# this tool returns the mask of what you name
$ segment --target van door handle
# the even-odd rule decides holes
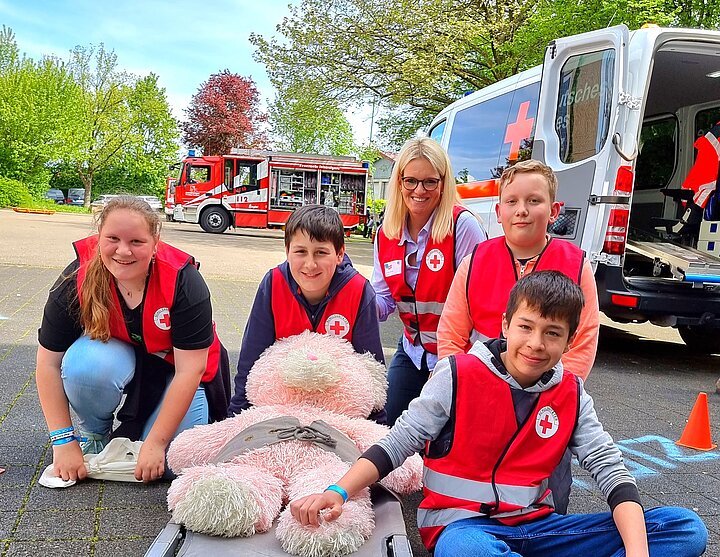
[[[612,138],[612,143],[616,151],[621,158],[628,162],[632,162],[638,155],[638,150],[636,145],[632,154],[627,156],[621,149],[620,144],[621,137],[619,132],[616,132]]]

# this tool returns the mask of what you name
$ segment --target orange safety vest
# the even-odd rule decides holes
[[[154,260],[151,265],[149,278],[143,302],[142,315],[142,330],[143,344],[147,352],[161,357],[174,366],[174,358],[171,333],[170,310],[173,306],[175,297],[179,271],[188,264],[196,265],[194,258],[188,254],[163,242],[159,242]],[[96,235],[77,241],[73,244],[80,263],[77,275],[77,288],[80,304],[82,304],[81,288],[85,278],[88,264],[96,254],[98,237]],[[111,288],[113,304],[110,314],[110,330],[112,337],[133,344],[138,344],[131,339],[126,326],[116,288]],[[214,340],[209,350],[206,368],[201,381],[206,382],[211,381],[217,372],[220,355],[220,343],[213,324]]]
[[[683,183],[682,188],[694,191],[693,202],[702,208],[706,206],[712,192],[716,190],[716,185],[719,179],[720,157],[720,122],[714,126],[703,136],[697,139],[694,146],[698,153],[694,164]]]
[[[473,322],[473,331],[471,335],[471,342],[478,340],[483,341],[501,336],[502,326],[502,315],[505,311],[511,289],[518,280],[514,258],[503,237],[499,237],[483,242],[477,246],[472,255],[468,272],[466,291],[470,316]],[[575,282],[580,283],[584,260],[584,252],[570,242],[554,238],[548,243],[536,262],[533,271],[556,270],[565,274]]]
[[[418,509],[418,526],[424,545],[429,549],[434,547],[441,532],[451,522],[469,517],[488,516],[508,525],[514,525],[550,514],[554,509],[551,491],[547,487],[548,479],[563,457],[576,425],[580,399],[579,382],[570,372],[564,372],[560,383],[540,394],[524,423],[518,425],[510,386],[488,369],[480,359],[471,354],[451,356],[454,397],[452,415],[437,440],[427,445],[423,483],[424,498]]]
[[[285,276],[277,266],[273,271],[271,283],[271,304],[275,327],[275,338],[280,339],[296,335],[308,330],[341,337],[352,343],[352,335],[359,310],[366,282],[362,275],[356,274],[329,300],[316,328],[311,322],[305,310],[295,298]]]
[[[467,209],[457,204],[453,209],[453,233],[439,242],[435,242],[429,237],[420,266],[414,291],[405,280],[405,246],[387,238],[381,226],[378,235],[378,257],[385,281],[397,306],[400,318],[404,325],[404,335],[414,345],[421,344],[426,351],[437,355],[437,326],[456,270],[455,257],[455,241],[458,217]]]

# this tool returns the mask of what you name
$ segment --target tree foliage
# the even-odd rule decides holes
[[[158,87],[156,75],[139,78],[119,70],[116,55],[102,47],[75,47],[66,63],[54,57],[44,57],[39,62],[20,55],[12,31],[3,27],[0,37],[0,177],[18,180],[36,197],[40,197],[50,183],[65,188],[84,185],[86,206],[91,200],[93,182],[97,176],[114,176],[112,191],[120,190],[153,193],[162,191],[167,165],[176,158],[178,130],[169,108],[164,91]]]
[[[256,46],[255,58],[264,64],[275,87],[280,90],[294,85],[322,87],[326,93],[341,104],[366,101],[374,97],[380,98],[387,112],[379,124],[387,142],[398,145],[420,126],[426,125],[437,112],[469,90],[479,89],[541,62],[545,47],[551,39],[622,23],[634,29],[647,22],[692,27],[716,28],[720,20],[720,3],[708,0],[389,0],[382,2],[371,0],[302,0],[277,27],[277,35],[269,38],[252,33],[250,41]]]
[[[352,127],[335,100],[327,98],[322,91],[311,88],[292,85],[279,91],[275,100],[269,108],[269,120],[273,137],[274,148],[291,152],[312,153],[332,155],[348,155],[354,150]]]
[[[189,107],[186,111],[187,121],[182,124],[183,140],[188,145],[200,147],[205,155],[217,155],[229,153],[232,147],[251,148],[265,148],[267,140],[261,126],[268,118],[259,109],[259,94],[253,80],[233,73],[226,69],[221,72],[213,75],[199,87],[198,92],[193,96]]]

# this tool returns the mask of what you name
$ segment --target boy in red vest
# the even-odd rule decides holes
[[[359,353],[369,352],[381,363],[385,363],[380,336],[374,292],[368,280],[358,273],[345,253],[343,224],[335,209],[319,205],[306,205],[296,210],[287,221],[284,234],[287,260],[267,273],[260,284],[245,329],[235,379],[235,393],[227,410],[230,417],[251,406],[246,397],[246,382],[249,371],[263,351],[279,339],[299,334],[307,330],[339,336],[348,340]],[[385,424],[386,418],[384,409],[375,409],[369,418]]]
[[[505,169],[499,181],[499,201],[496,207],[497,218],[503,229],[504,235],[481,243],[459,266],[448,294],[438,326],[437,332],[439,357],[466,352],[474,341],[500,337],[501,317],[508,299],[510,290],[519,278],[535,270],[550,269],[562,271],[582,287],[586,302],[581,316],[577,334],[569,351],[563,358],[565,368],[586,380],[592,367],[596,355],[599,324],[597,290],[591,265],[579,248],[567,241],[550,237],[547,231],[549,225],[557,220],[561,206],[556,200],[557,180],[551,168],[538,161],[528,159]]]
[[[324,491],[291,502],[291,514],[304,525],[318,525],[321,512],[323,521],[338,519],[345,501],[401,464],[409,456],[425,448],[424,498],[418,509],[418,526],[424,544],[438,557],[548,555],[555,557],[671,555],[675,557],[695,557],[705,552],[708,531],[699,516],[685,508],[663,507],[644,511],[636,484],[624,465],[622,455],[596,416],[592,399],[584,390],[582,381],[564,369],[560,360],[575,336],[583,303],[582,289],[559,271],[540,271],[526,276],[513,287],[502,321],[503,338],[475,342],[469,352],[440,360],[422,392],[383,440],[368,449],[338,482]],[[608,500],[610,513],[563,515],[554,512],[553,495],[546,481],[568,448],[595,480]]]

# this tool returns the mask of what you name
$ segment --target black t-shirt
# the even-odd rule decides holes
[[[176,348],[186,350],[209,348],[214,340],[210,294],[206,284],[196,268],[189,263],[179,273],[174,303],[170,311],[172,345]],[[80,319],[76,272],[80,262],[76,260],[65,269],[51,289],[44,310],[42,324],[38,334],[39,343],[46,349],[56,352],[65,352],[83,333]],[[143,303],[133,310],[128,309],[118,291],[119,298],[130,337],[137,340],[142,336],[142,313]]]

